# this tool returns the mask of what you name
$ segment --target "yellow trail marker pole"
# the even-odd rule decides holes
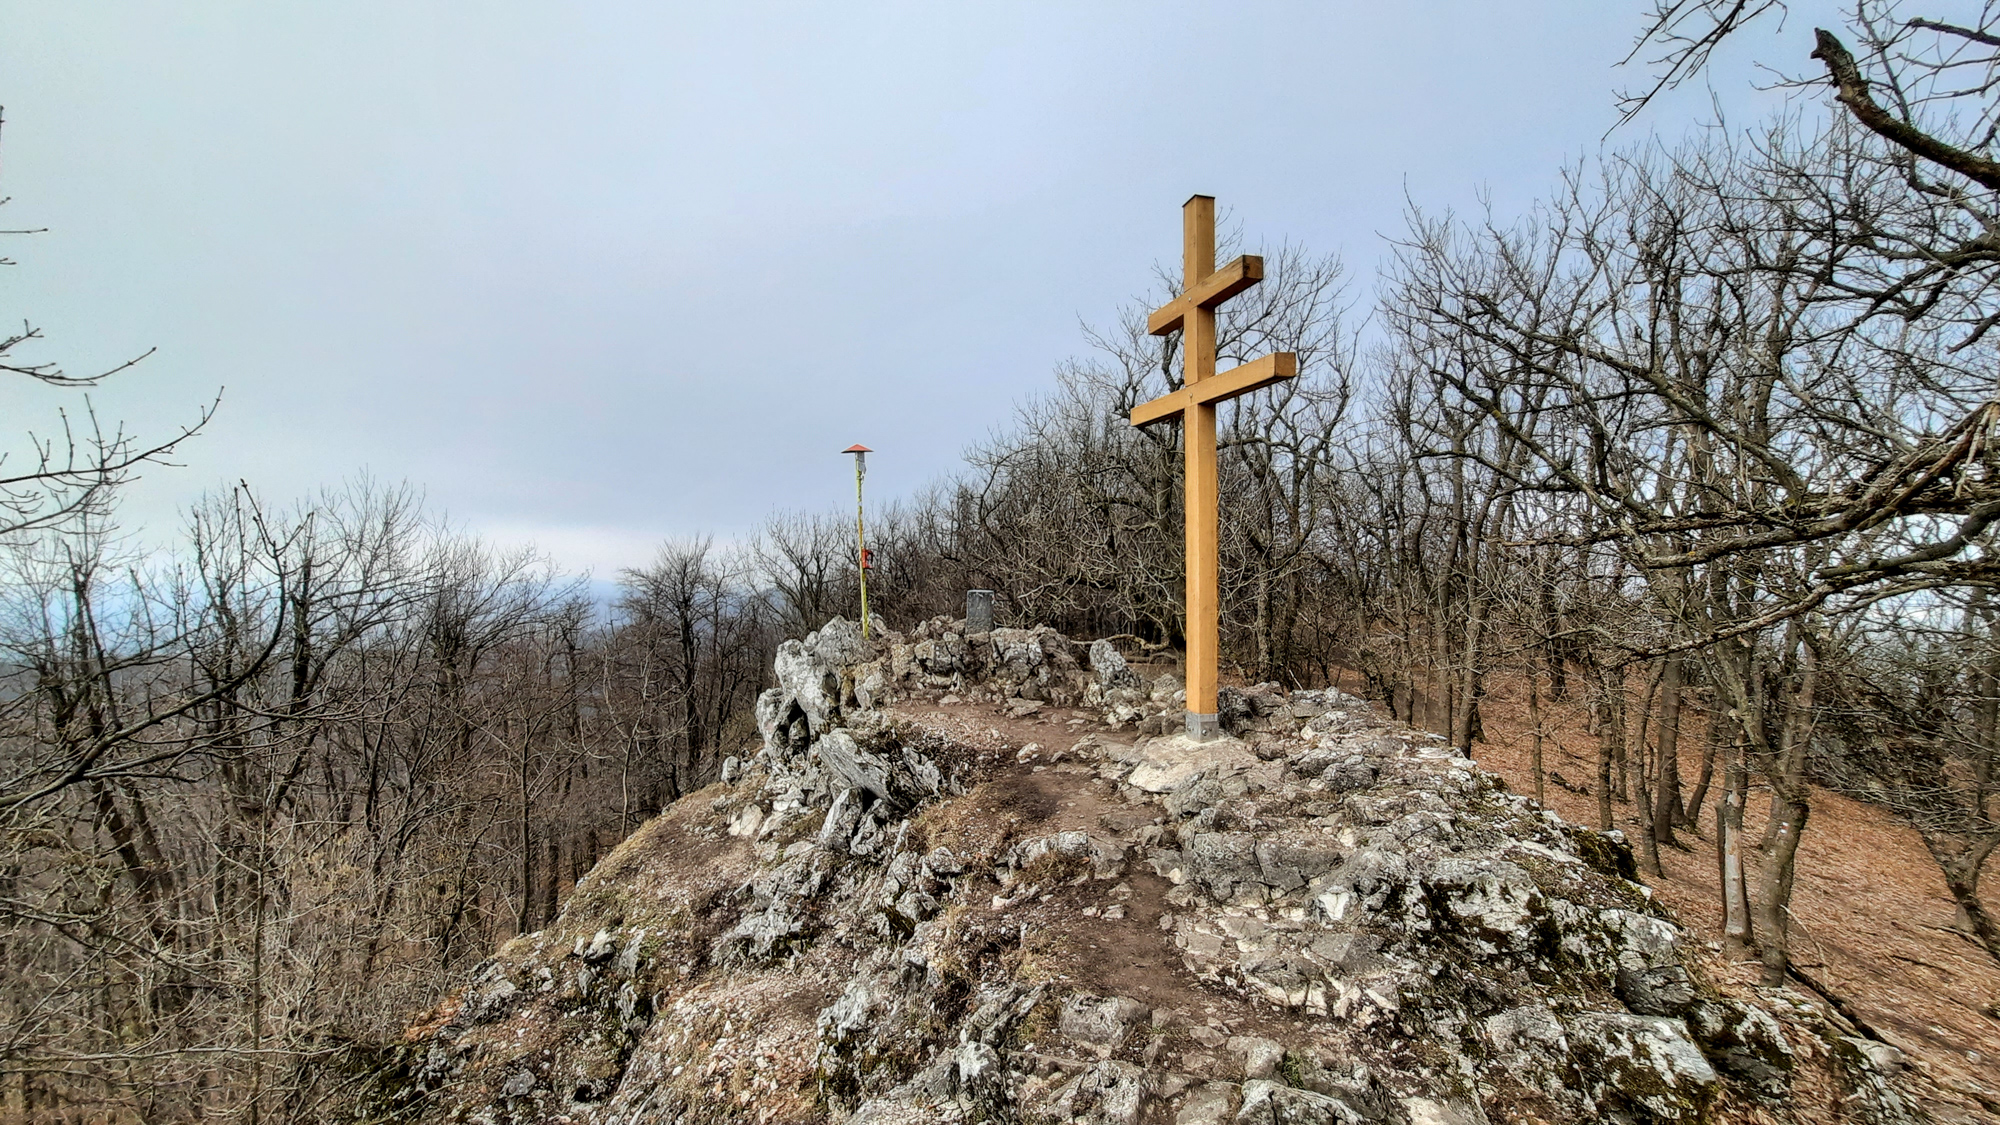
[[[867,578],[871,562],[865,543],[865,532],[863,510],[863,483],[865,475],[865,455],[872,450],[857,443],[842,452],[854,454],[857,507],[857,554],[859,578],[861,627],[864,639],[869,638],[870,630],[867,591]]]

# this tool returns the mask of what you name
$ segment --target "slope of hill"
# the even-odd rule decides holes
[[[1794,960],[1812,982],[1832,994],[1878,1038],[1901,1049],[1958,1111],[2000,1118],[2000,964],[1951,927],[1956,907],[1917,834],[1881,808],[1815,788],[1812,819],[1801,844],[1794,900]],[[1711,801],[1697,830],[1680,829],[1682,848],[1662,848],[1663,877],[1646,877],[1683,925],[1703,940],[1691,948],[1706,975],[1748,994],[1757,966],[1729,964],[1719,953],[1720,926]],[[1476,750],[1477,759],[1519,792],[1533,792],[1528,746],[1531,732],[1519,685],[1500,680],[1481,707],[1488,741]],[[1570,780],[1590,777],[1595,765],[1572,749],[1593,745],[1579,721],[1546,727],[1545,764]],[[1551,782],[1544,787],[1548,806],[1580,824],[1595,819],[1595,797]],[[1762,831],[1763,791],[1754,789],[1745,822],[1752,834]],[[1629,808],[1618,810],[1626,832],[1639,830]]]

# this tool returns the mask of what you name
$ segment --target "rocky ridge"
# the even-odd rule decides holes
[[[1107,640],[1083,646],[1045,628],[967,636],[942,618],[903,635],[837,620],[777,654],[777,687],[758,700],[760,747],[650,822],[583,879],[550,930],[514,939],[368,1073],[367,1117],[474,1122],[1025,1122],[1465,1125],[1517,1121],[1922,1121],[1898,1057],[1807,997],[1780,990],[1752,999],[1723,996],[1699,977],[1682,932],[1635,881],[1624,841],[1561,821],[1444,746],[1335,691],[1226,690],[1221,710],[1229,737],[1199,744],[1171,734],[1183,705],[1171,676],[1146,683]]]

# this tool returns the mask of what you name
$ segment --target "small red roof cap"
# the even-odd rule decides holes
[[[869,448],[857,443],[842,451],[844,453],[860,453],[873,452]]]

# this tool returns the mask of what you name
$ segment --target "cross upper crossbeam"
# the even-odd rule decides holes
[[[1135,407],[1130,416],[1131,425],[1141,426],[1181,414],[1191,406],[1216,404],[1296,376],[1297,369],[1295,353],[1275,353],[1218,374]]]
[[[1263,258],[1257,255],[1243,255],[1188,286],[1181,295],[1148,316],[1148,332],[1152,335],[1165,335],[1182,328],[1188,313],[1197,309],[1212,310],[1233,296],[1259,283],[1264,277]]]

